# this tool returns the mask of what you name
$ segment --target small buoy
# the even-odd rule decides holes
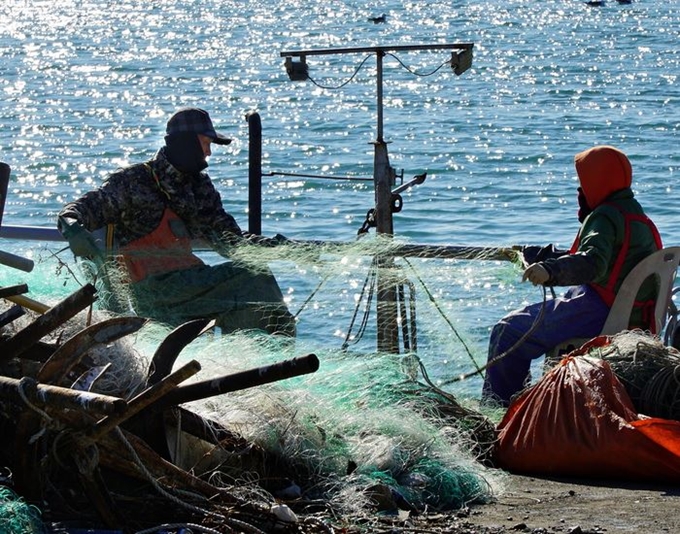
[[[271,506],[270,511],[278,520],[287,523],[297,523],[298,519],[296,515],[287,505],[281,504],[275,504]]]

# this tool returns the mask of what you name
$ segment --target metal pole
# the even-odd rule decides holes
[[[249,128],[249,167],[248,172],[249,176],[248,205],[248,230],[250,233],[260,235],[262,231],[261,223],[262,215],[262,131],[260,115],[256,112],[251,112],[246,115]]]
[[[3,162],[0,162],[0,225],[1,227],[4,210],[7,193],[10,174],[11,170],[9,165]]]
[[[384,51],[378,51],[376,54],[376,63],[377,85],[377,143],[383,143],[383,63]]]
[[[171,406],[199,400],[227,393],[246,389],[278,381],[316,372],[319,367],[318,357],[314,354],[307,355],[224,376],[180,386],[170,392],[162,399],[158,401],[156,408],[166,408]]]
[[[392,197],[392,190],[395,180],[395,173],[389,162],[389,157],[386,143],[383,136],[383,63],[384,51],[378,49],[376,53],[377,95],[377,138],[374,144],[374,178],[376,213],[376,233],[393,236]],[[397,316],[396,287],[388,274],[393,266],[393,257],[378,257],[376,282],[377,288],[376,321],[377,333],[377,347],[380,352],[399,353],[399,334],[397,326]]]
[[[53,228],[21,225],[5,225],[0,228],[0,238],[20,240],[54,241],[62,242],[66,241],[57,228],[56,229],[56,224]]]

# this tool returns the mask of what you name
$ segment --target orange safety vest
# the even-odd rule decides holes
[[[149,234],[131,242],[119,249],[120,254],[132,282],[138,282],[150,275],[185,269],[204,263],[192,253],[191,240],[188,234],[178,235],[173,230],[173,225],[184,224],[180,218],[167,207],[157,228]]]
[[[609,203],[605,203],[620,211],[624,218],[624,236],[623,243],[615,261],[614,265],[609,277],[604,285],[593,283],[587,284],[591,287],[598,293],[607,306],[611,308],[616,298],[616,285],[627,256],[630,244],[631,228],[631,222],[640,222],[648,226],[653,236],[657,249],[662,249],[662,242],[658,230],[652,221],[645,215],[639,215],[624,212],[619,206]],[[643,319],[654,335],[655,323],[653,317],[655,302],[653,299],[646,301],[634,301],[634,307],[642,309]],[[578,249],[580,242],[580,233],[576,238],[569,252],[570,254],[574,254]]]

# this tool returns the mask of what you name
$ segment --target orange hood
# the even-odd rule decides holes
[[[597,146],[575,155],[574,161],[577,174],[589,207],[593,210],[598,206],[610,195],[616,191],[630,187],[632,182],[632,168],[629,160],[623,152],[611,146]]]

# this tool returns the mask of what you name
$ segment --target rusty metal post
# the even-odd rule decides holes
[[[249,150],[248,154],[249,164],[248,172],[249,176],[248,199],[248,228],[250,233],[260,235],[262,231],[261,225],[262,213],[262,129],[260,115],[256,112],[251,112],[246,115],[249,128]]]

